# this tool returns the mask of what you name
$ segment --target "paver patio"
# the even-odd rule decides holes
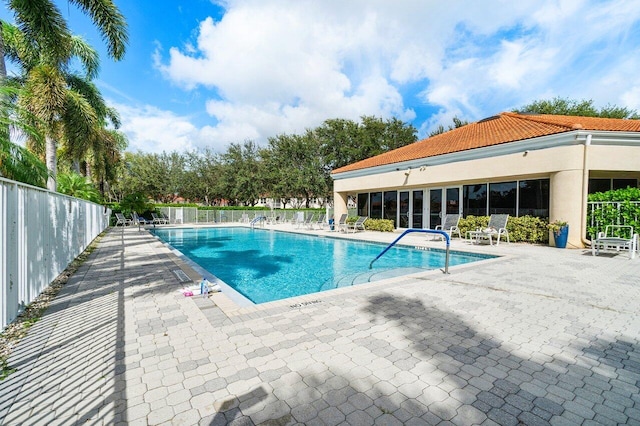
[[[450,275],[434,272],[328,292],[240,310],[217,294],[208,299],[183,297],[177,290],[182,287],[172,270],[184,265],[150,234],[129,228],[110,230],[14,352],[8,363],[18,370],[0,384],[0,424],[28,424],[239,424],[356,424],[484,424],[517,425],[640,424],[640,259],[630,260],[625,255],[592,257],[587,250],[566,250],[517,244],[478,248],[455,240],[452,247],[508,255],[500,259],[452,269]],[[354,237],[391,241],[395,235],[365,232]],[[419,236],[407,237],[412,244],[443,246]]]

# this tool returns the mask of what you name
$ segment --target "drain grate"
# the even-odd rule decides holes
[[[172,270],[172,271],[176,276],[180,282],[190,282],[191,280],[185,273],[183,270],[179,269],[174,269],[176,270]]]

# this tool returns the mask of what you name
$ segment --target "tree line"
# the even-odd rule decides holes
[[[322,202],[332,196],[333,186],[330,172],[334,169],[417,141],[417,128],[394,118],[386,119],[370,116],[362,116],[359,122],[345,119],[329,119],[315,129],[308,129],[301,134],[282,134],[268,138],[267,146],[261,147],[253,141],[229,144],[225,152],[219,153],[206,149],[182,153],[175,152],[158,154],[142,153],[126,153],[118,172],[117,183],[112,187],[111,196],[113,201],[121,201],[128,196],[139,198],[140,194],[162,203],[173,202],[177,197],[208,205],[233,205],[254,206],[262,198],[276,199],[285,207],[294,200],[304,200],[306,208],[313,198]]]

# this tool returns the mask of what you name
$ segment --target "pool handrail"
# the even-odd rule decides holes
[[[266,216],[261,215],[256,217],[250,221],[250,225],[253,230],[254,228],[256,223],[260,222],[261,225],[264,226],[264,221],[266,220]]]
[[[446,242],[445,259],[445,268],[443,273],[448,274],[449,259],[450,237],[445,231],[438,230],[422,229],[415,229],[411,228],[406,230],[383,250],[377,257],[370,262],[369,269],[372,269],[372,264],[376,261],[382,256],[401,239],[407,234],[416,232],[423,233],[427,233],[438,234],[444,236]]]

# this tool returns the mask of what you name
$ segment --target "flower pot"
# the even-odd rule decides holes
[[[569,226],[564,226],[557,232],[553,232],[555,245],[558,248],[566,248],[568,236]]]

